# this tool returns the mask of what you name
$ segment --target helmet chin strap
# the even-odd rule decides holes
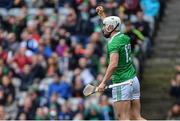
[[[110,32],[108,32],[110,33],[105,35],[104,33],[103,33],[106,38],[109,38],[111,34],[119,25],[119,22],[114,29]]]

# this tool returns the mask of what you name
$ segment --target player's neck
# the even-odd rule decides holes
[[[110,38],[111,38],[120,31],[113,31],[111,34]]]

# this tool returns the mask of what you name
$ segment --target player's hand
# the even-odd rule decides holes
[[[96,7],[96,11],[98,14],[102,14],[104,12],[104,8],[102,6],[98,6]]]
[[[101,6],[97,6],[96,9],[97,14],[103,19],[104,17],[105,19],[106,13],[105,15],[104,8]]]
[[[98,92],[101,92],[105,90],[106,84],[105,85],[102,81],[102,84],[101,82],[97,89]]]

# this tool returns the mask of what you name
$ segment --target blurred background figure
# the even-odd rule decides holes
[[[175,98],[175,101],[173,105],[168,113],[168,119],[172,119],[177,120],[180,118],[179,115],[180,117],[180,71],[178,70],[179,66],[178,68],[177,66],[177,72],[175,77],[176,78],[171,80],[170,95],[171,96]]]
[[[0,108],[0,120],[8,120],[8,118],[4,108],[5,107],[1,105]]]
[[[114,120],[114,110],[111,103],[109,103],[108,97],[106,95],[102,95],[99,101],[100,107],[102,114],[102,119],[105,120]]]

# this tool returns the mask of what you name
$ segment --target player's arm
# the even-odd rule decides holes
[[[101,83],[98,88],[98,91],[104,91],[105,86],[107,81],[110,80],[111,77],[113,73],[116,69],[118,65],[119,59],[119,54],[117,53],[111,53],[110,56],[110,63],[107,69],[104,77]]]
[[[106,13],[104,12],[104,8],[102,6],[98,6],[97,8],[96,6],[96,11],[99,16],[101,19],[102,20],[106,17]]]

